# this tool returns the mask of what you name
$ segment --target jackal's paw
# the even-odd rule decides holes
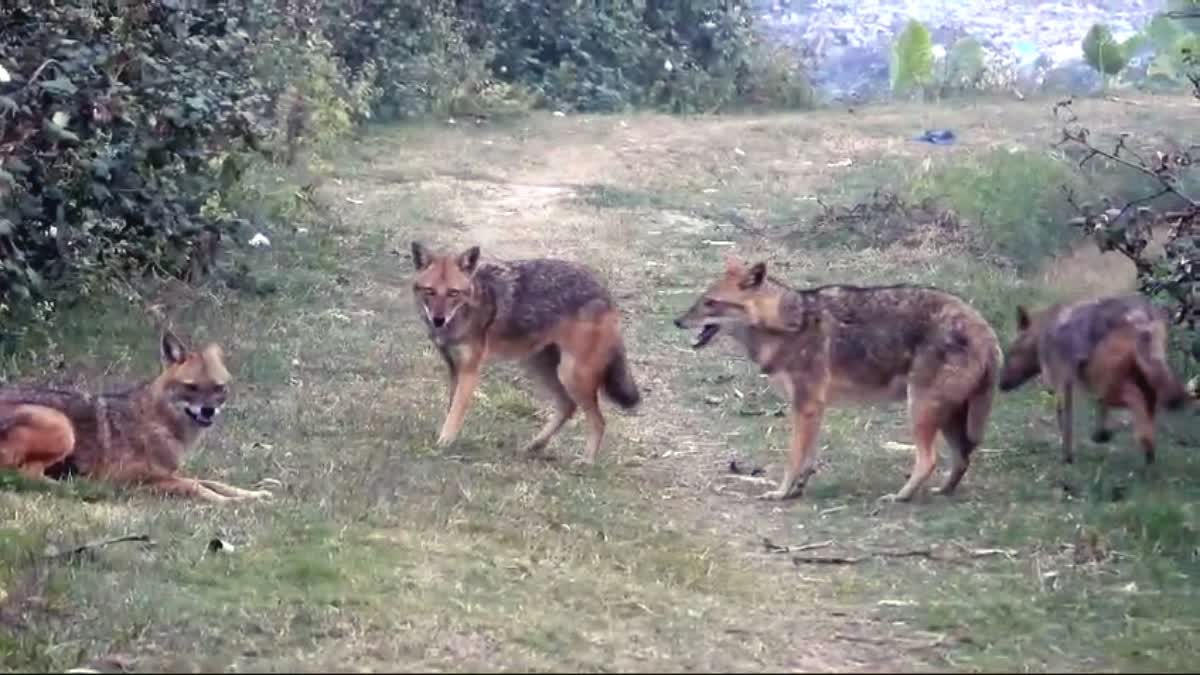
[[[780,488],[765,492],[757,496],[757,499],[765,501],[782,501],[799,495],[799,491],[795,489],[784,489]]]
[[[439,435],[436,441],[436,445],[443,448],[449,446],[455,440],[455,436],[443,433]]]
[[[911,500],[911,496],[905,496],[899,493],[891,493],[880,496],[876,501],[882,504],[907,502]]]
[[[541,457],[547,444],[544,442],[538,442],[534,441],[529,443],[528,443],[522,448],[521,452],[525,455],[531,458],[537,458]]]
[[[243,494],[244,499],[253,500],[264,500],[269,501],[275,499],[275,494],[267,490],[255,490],[251,491],[247,491]]]

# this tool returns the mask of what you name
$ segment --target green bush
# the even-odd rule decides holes
[[[980,43],[972,37],[963,37],[955,42],[947,54],[942,78],[939,84],[943,95],[950,92],[971,91],[979,88],[987,74],[987,68],[984,51]]]
[[[490,63],[494,76],[509,82],[524,84],[550,105],[584,111],[608,111],[634,106],[648,106],[678,112],[719,110],[743,103],[768,103],[791,107],[807,105],[812,101],[808,81],[794,63],[786,64],[782,55],[759,42],[753,30],[749,3],[717,0],[647,0],[631,3],[550,3],[539,0],[478,0],[458,2],[460,16],[466,23],[470,41],[493,46],[495,51]]]
[[[891,88],[894,93],[901,94],[920,89],[932,80],[934,73],[934,56],[931,35],[924,25],[915,20],[910,20],[906,27],[897,37],[892,47],[890,66],[890,76]]]
[[[35,301],[43,292],[59,297],[86,294],[107,277],[132,278],[148,273],[188,277],[198,242],[211,242],[240,221],[220,197],[237,183],[247,149],[290,161],[305,147],[310,161],[368,119],[522,111],[537,104],[591,112],[645,106],[677,112],[717,111],[747,104],[801,108],[811,103],[811,90],[794,54],[770,48],[756,39],[746,2],[722,0],[641,0],[631,3],[546,2],[539,0],[214,0],[201,3],[178,0],[10,0],[0,5],[0,220],[0,314],[49,311]]]
[[[4,310],[47,289],[87,294],[97,273],[129,275],[158,271],[179,275],[186,268],[191,242],[222,225],[198,215],[206,195],[220,188],[221,173],[208,164],[218,152],[255,137],[267,97],[245,70],[255,46],[235,20],[214,9],[169,9],[166,3],[131,4],[117,0],[52,4],[26,0],[6,3],[0,11],[0,68],[0,149],[0,300]]]
[[[1060,250],[1071,239],[1072,233],[1060,225],[1070,214],[1069,206],[1063,201],[1061,186],[1072,184],[1073,177],[1070,165],[1039,152],[996,149],[983,154],[940,166],[913,179],[910,190],[914,200],[930,199],[955,211],[965,221],[974,224],[977,243],[1027,269]]]

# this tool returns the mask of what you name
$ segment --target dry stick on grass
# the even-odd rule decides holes
[[[141,542],[149,544],[153,543],[149,535],[131,535],[91,542],[63,551],[58,551],[45,555],[49,559],[54,559],[72,557],[88,551],[119,543],[136,542]]]
[[[804,544],[796,546],[782,545],[775,544],[768,538],[764,537],[762,541],[764,549],[769,553],[782,553],[799,552],[829,547],[834,544],[834,540],[829,540]]]
[[[842,556],[793,556],[793,563],[798,566],[806,564],[847,565],[858,564],[869,560],[883,558],[910,558],[917,557],[942,562],[965,563],[970,560],[997,555],[1004,555],[1009,558],[1016,553],[1005,549],[982,549],[970,550],[964,549],[966,555],[956,556],[945,556],[937,554],[928,549],[918,549],[916,550],[888,551],[875,551],[858,557]]]

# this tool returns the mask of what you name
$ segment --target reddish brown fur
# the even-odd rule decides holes
[[[67,463],[87,478],[122,483],[142,484],[163,493],[187,496],[215,502],[271,497],[270,492],[245,490],[214,481],[185,478],[178,473],[183,457],[212,423],[226,399],[229,378],[219,346],[210,345],[200,351],[188,352],[173,334],[165,333],[162,340],[163,369],[157,377],[123,392],[98,395],[63,389],[14,387],[0,389],[0,466],[15,468],[26,475],[42,477],[49,466]]]
[[[45,475],[45,469],[66,459],[74,449],[75,443],[74,430],[68,418],[60,412],[49,407],[34,405],[16,405],[12,406],[0,406],[0,466],[13,467],[27,477],[39,480],[49,480]]]
[[[1054,392],[1064,462],[1073,462],[1073,396],[1075,384],[1080,383],[1091,395],[1097,404],[1096,425],[1092,438],[1098,442],[1108,442],[1113,434],[1107,427],[1109,409],[1129,409],[1133,419],[1135,436],[1148,465],[1155,460],[1155,420],[1158,407],[1177,408],[1188,399],[1184,387],[1165,362],[1167,317],[1141,296],[1118,296],[1053,305],[1033,314],[1019,306],[1017,313],[1017,335],[1005,354],[1005,365],[1001,377],[1001,390],[1008,391],[1015,389],[1039,373]]]
[[[416,271],[413,287],[418,313],[448,368],[450,405],[437,442],[446,446],[458,436],[484,365],[494,359],[519,359],[552,400],[554,409],[551,420],[526,447],[528,453],[538,453],[579,408],[583,408],[589,427],[584,462],[594,463],[606,426],[597,400],[600,390],[626,409],[638,404],[639,394],[628,367],[620,331],[620,314],[602,285],[588,269],[562,260],[544,259],[480,265],[478,246],[456,256],[432,254],[417,242],[412,245]]]
[[[764,262],[748,267],[731,258],[724,273],[676,323],[681,328],[704,327],[696,348],[706,345],[720,330],[726,330],[745,347],[751,359],[784,391],[791,405],[792,440],[789,461],[779,488],[763,494],[764,499],[782,499],[798,494],[815,466],[817,437],[825,409],[844,401],[907,400],[916,443],[914,467],[907,482],[891,499],[909,500],[935,469],[937,458],[934,442],[939,431],[955,449],[953,466],[939,492],[951,494],[967,471],[970,455],[981,441],[991,407],[1000,354],[995,334],[984,319],[960,299],[935,289],[902,286],[876,287],[830,286],[798,291],[767,277]]]

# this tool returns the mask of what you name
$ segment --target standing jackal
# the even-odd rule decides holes
[[[760,495],[766,499],[783,499],[797,495],[815,468],[817,438],[826,406],[844,401],[907,401],[916,444],[915,463],[908,480],[898,492],[883,499],[909,501],[936,468],[935,440],[939,430],[954,450],[952,468],[938,492],[952,494],[967,470],[971,453],[980,444],[991,408],[1001,355],[995,333],[983,317],[958,297],[935,289],[910,286],[859,287],[838,284],[797,291],[768,276],[765,262],[748,267],[730,258],[725,271],[675,323],[680,328],[702,328],[694,348],[706,346],[720,331],[727,331],[745,347],[750,358],[783,390],[789,400],[792,429],[791,454],[779,488]]]
[[[273,497],[266,490],[246,490],[215,481],[186,478],[177,474],[185,454],[214,423],[226,399],[230,375],[225,368],[220,347],[214,344],[190,353],[172,333],[164,332],[160,347],[163,368],[158,376],[122,392],[93,395],[75,390],[17,386],[0,388],[0,467],[13,468],[33,479],[47,480],[46,469],[64,464],[74,467],[83,477],[119,483],[146,485],[159,492],[197,498],[212,502]]]
[[[594,463],[606,427],[598,402],[598,393],[601,389],[615,402],[628,410],[639,403],[640,395],[629,368],[619,327],[619,312],[605,287],[590,269],[574,263],[553,259],[533,259],[479,264],[480,250],[477,245],[456,256],[433,254],[416,241],[411,246],[416,275],[412,285],[417,311],[448,369],[450,404],[437,443],[448,446],[459,433],[484,364],[493,358],[520,359],[525,369],[551,399],[555,412],[540,433],[525,446],[526,453],[538,454],[579,408],[583,408],[589,425],[584,463]]]
[[[1166,359],[1167,315],[1141,295],[1126,295],[1056,304],[1031,314],[1023,305],[1017,308],[1017,335],[1005,354],[1005,364],[1000,377],[1000,389],[1005,392],[1014,390],[1039,373],[1056,395],[1056,410],[1062,444],[1062,458],[1065,463],[1073,462],[1073,391],[1078,382],[1096,398],[1097,412],[1093,440],[1103,443],[1111,439],[1112,433],[1107,426],[1108,408],[1127,408],[1132,412],[1135,434],[1148,465],[1155,460],[1155,412],[1160,403],[1169,409],[1179,409],[1188,398],[1183,386],[1171,370]]]

